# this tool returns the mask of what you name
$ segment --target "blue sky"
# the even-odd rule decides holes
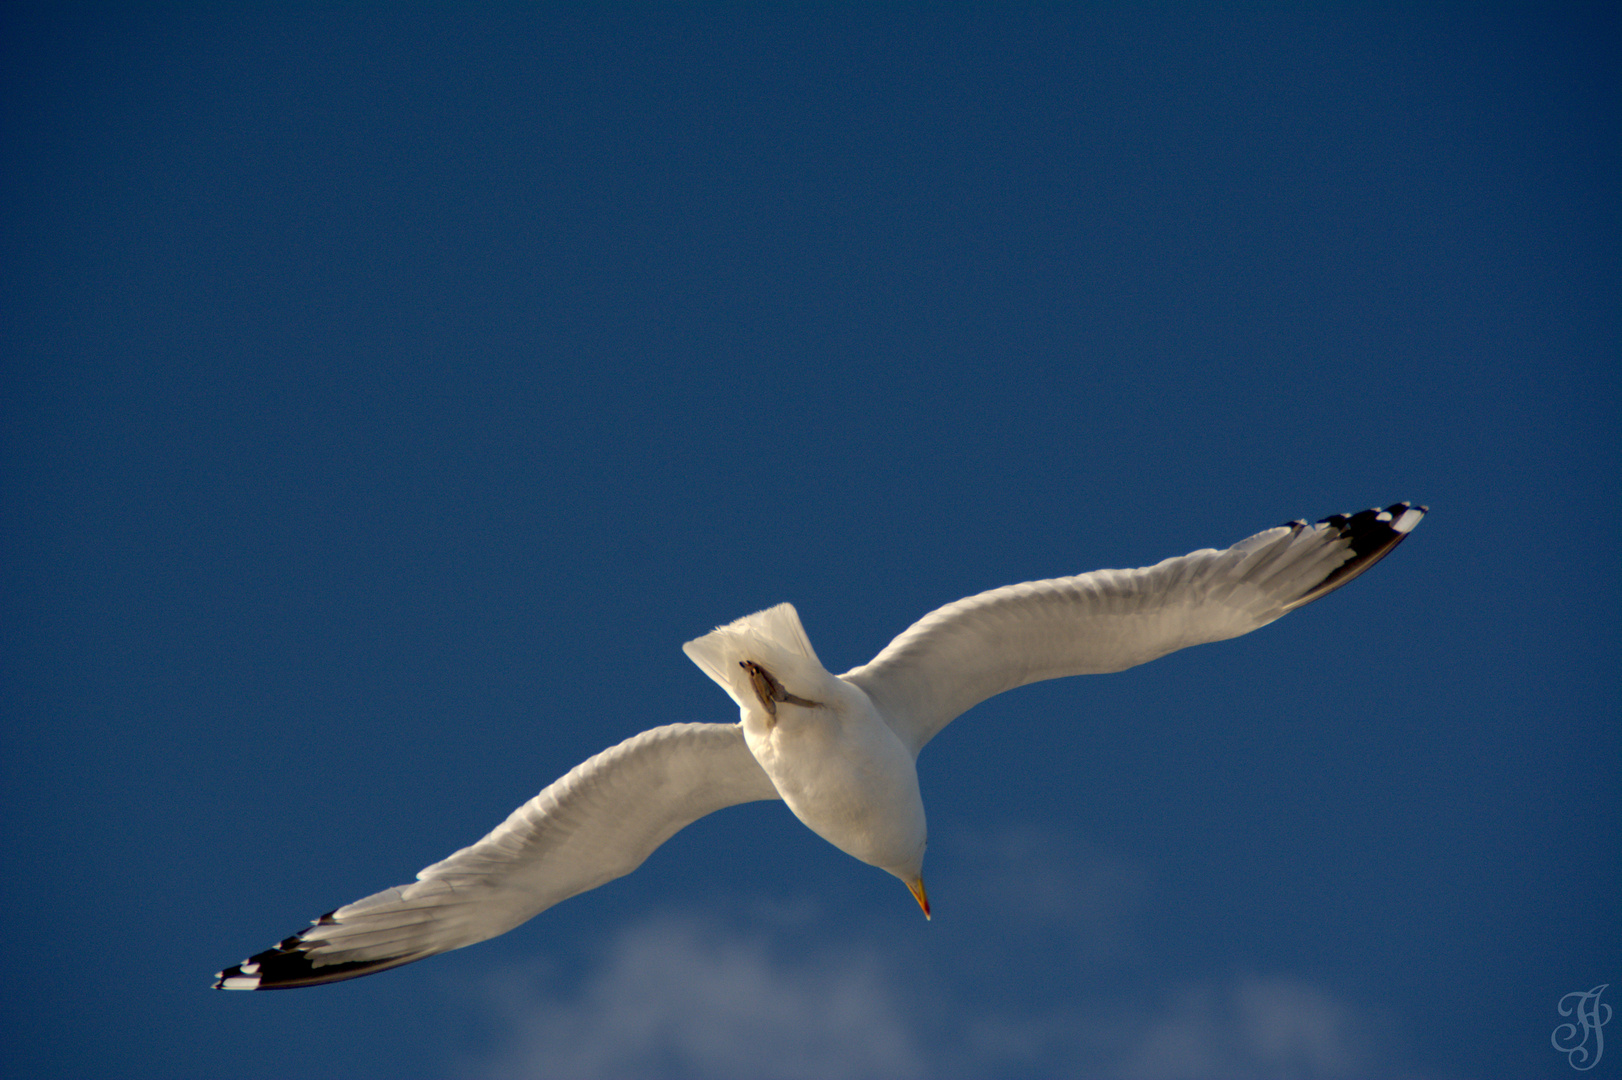
[[[1569,1065],[1550,1045],[1560,995],[1622,980],[1618,602],[1618,20],[1602,5],[1190,13],[1181,6],[673,8],[74,7],[15,4],[4,12],[3,459],[3,1071],[38,1077],[760,1076],[1557,1076]],[[211,973],[469,843],[577,761],[650,725],[737,715],[678,646],[717,624],[788,599],[831,670],[854,667],[928,609],[989,587],[1224,546],[1267,526],[1408,499],[1434,511],[1409,542],[1362,580],[1260,632],[1118,675],[1043,684],[992,700],[950,727],[919,760],[930,825],[930,924],[895,880],[832,849],[771,803],[729,809],[680,834],[633,876],[560,906],[504,938],[366,980],[280,994],[214,994]],[[1615,1048],[1590,1075],[1622,1076]]]

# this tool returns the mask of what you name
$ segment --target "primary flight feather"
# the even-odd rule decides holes
[[[645,731],[587,760],[527,802],[482,840],[419,872],[416,881],[363,898],[320,917],[309,928],[215,976],[218,989],[273,989],[315,985],[371,974],[502,934],[555,904],[631,872],[676,831],[715,810],[745,802],[781,798],[803,823],[842,850],[903,880],[929,916],[921,872],[927,830],[915,766],[916,755],[947,723],[983,699],[1027,683],[1071,675],[1120,671],[1182,648],[1246,634],[1338,588],[1385,556],[1420,522],[1427,508],[1402,504],[1269,529],[1224,550],[1205,549],[1137,570],[1109,570],[1003,587],[957,601],[924,616],[867,663],[836,677],[822,667],[791,604],[747,616],[684,645],[685,653],[737,702],[739,724],[677,723]]]

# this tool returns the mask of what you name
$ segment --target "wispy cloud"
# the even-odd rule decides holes
[[[1392,1055],[1382,1050],[1388,1030],[1368,1010],[1317,984],[1289,975],[1196,974],[1173,989],[1147,986],[1134,963],[1130,908],[1148,892],[1147,875],[1117,859],[1021,833],[965,841],[961,853],[984,872],[965,876],[987,882],[982,895],[959,895],[958,903],[994,905],[1014,935],[1041,939],[1044,948],[1085,965],[1090,977],[1084,990],[1049,984],[1025,1001],[984,1001],[984,970],[950,970],[935,957],[867,936],[816,911],[789,923],[745,917],[723,921],[713,914],[647,920],[625,928],[599,955],[583,978],[561,984],[533,973],[514,973],[482,1003],[503,1017],[503,1035],[472,1072],[483,1080],[556,1077],[883,1077],[1083,1074],[1104,1077],[1339,1077],[1392,1071]],[[990,883],[1019,881],[1017,897]]]
[[[1299,979],[1243,977],[1224,983],[1208,983],[1186,986],[1169,996],[1153,1014],[1143,1017],[1136,1041],[1121,1064],[1124,1076],[1148,1078],[1286,1076],[1310,1078],[1360,1076],[1373,1064],[1369,1057],[1374,1026],[1364,1012]]]
[[[1131,947],[1131,916],[1149,887],[1144,869],[1114,858],[1071,836],[1059,837],[1027,825],[1000,829],[953,829],[947,840],[959,865],[956,902],[982,906],[1009,923],[1011,930],[1034,931],[1049,936],[1058,931],[1072,944],[1098,956],[1118,953]]]
[[[706,1077],[910,1077],[924,1074],[923,1058],[896,1003],[888,974],[874,959],[849,948],[824,948],[811,958],[789,958],[760,935],[724,931],[692,919],[660,919],[633,926],[620,935],[574,996],[564,1000],[514,980],[495,993],[494,1003],[509,1020],[509,1040],[478,1072],[487,1078]]]

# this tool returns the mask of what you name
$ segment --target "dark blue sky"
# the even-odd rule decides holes
[[[1622,981],[1619,577],[1619,56],[1618,20],[1606,5],[1188,13],[1177,7],[436,10],[10,5],[0,19],[4,115],[3,432],[3,1073],[38,1077],[761,1076],[1564,1076],[1551,1041],[1561,994]],[[730,809],[680,834],[632,877],[564,904],[505,938],[370,979],[286,994],[213,994],[210,973],[470,842],[575,762],[650,725],[737,716],[678,646],[717,624],[789,599],[831,670],[860,664],[926,610],[984,588],[1224,546],[1266,526],[1407,499],[1434,510],[1409,543],[1355,585],[1258,633],[1118,675],[1039,685],[993,700],[950,727],[921,757],[935,921],[926,924],[900,884],[826,846],[776,804]],[[1589,1076],[1622,1076],[1617,1048]]]

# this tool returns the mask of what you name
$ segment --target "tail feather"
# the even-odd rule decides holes
[[[758,703],[747,674],[739,665],[745,659],[760,664],[786,682],[813,687],[829,677],[815,653],[793,605],[784,603],[736,620],[684,645],[682,650],[743,709],[758,707]]]

